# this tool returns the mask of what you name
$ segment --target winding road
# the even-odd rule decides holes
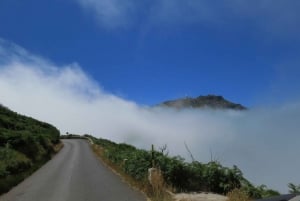
[[[146,201],[146,198],[140,193],[134,190],[113,173],[97,159],[85,140],[63,140],[64,148],[50,161],[32,175],[6,194],[0,197],[0,201]]]

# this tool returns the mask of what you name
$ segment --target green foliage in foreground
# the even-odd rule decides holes
[[[184,159],[178,156],[174,157],[170,157],[162,152],[154,151],[154,159],[156,166],[160,168],[163,174],[165,182],[177,192],[198,192],[203,191],[208,192],[212,192],[226,195],[226,194],[234,189],[239,188],[246,192],[250,197],[255,198],[270,197],[268,196],[279,195],[277,191],[272,190],[263,185],[256,187],[251,184],[248,180],[244,178],[241,170],[236,165],[231,168],[222,166],[218,161],[212,161],[208,163],[201,163],[197,161],[190,163],[184,161]],[[94,143],[100,145],[104,150],[105,157],[115,164],[122,168],[124,172],[132,177],[136,180],[142,182],[147,180],[148,170],[152,165],[152,153],[149,151],[138,149],[130,145],[121,143],[119,144],[103,139],[97,139],[91,136],[87,136],[93,139]]]
[[[35,119],[18,114],[1,105],[0,106],[0,194],[9,190],[13,186],[22,180],[41,165],[48,160],[54,152],[54,145],[59,142],[59,132],[56,128],[49,124],[35,120]]]

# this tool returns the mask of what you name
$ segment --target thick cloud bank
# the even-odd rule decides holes
[[[256,184],[266,184],[285,193],[287,182],[300,183],[300,177],[299,173],[300,167],[299,155],[300,139],[299,135],[300,125],[300,105],[298,101],[274,108],[254,109],[244,112],[211,110],[207,109],[197,110],[184,110],[180,111],[169,109],[142,107],[133,102],[125,100],[105,91],[83,71],[77,63],[63,66],[58,66],[45,59],[31,54],[20,47],[0,39],[0,102],[13,110],[53,124],[63,132],[80,133],[86,133],[120,142],[126,142],[144,148],[149,149],[152,143],[158,147],[167,144],[171,155],[177,155],[188,156],[184,143],[188,145],[195,158],[205,162],[210,160],[211,156],[226,165],[238,165],[249,179]]]

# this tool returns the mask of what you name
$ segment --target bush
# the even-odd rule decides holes
[[[300,185],[296,185],[292,183],[290,183],[288,184],[289,192],[292,193],[298,193],[296,194],[300,193]]]
[[[8,148],[0,148],[0,178],[4,178],[6,176],[19,173],[24,171],[30,168],[32,164],[31,163],[31,162],[25,155],[18,152],[12,149]]]

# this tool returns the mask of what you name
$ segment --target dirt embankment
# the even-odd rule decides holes
[[[227,197],[221,195],[209,193],[189,194],[182,193],[174,195],[174,201],[226,201]]]

